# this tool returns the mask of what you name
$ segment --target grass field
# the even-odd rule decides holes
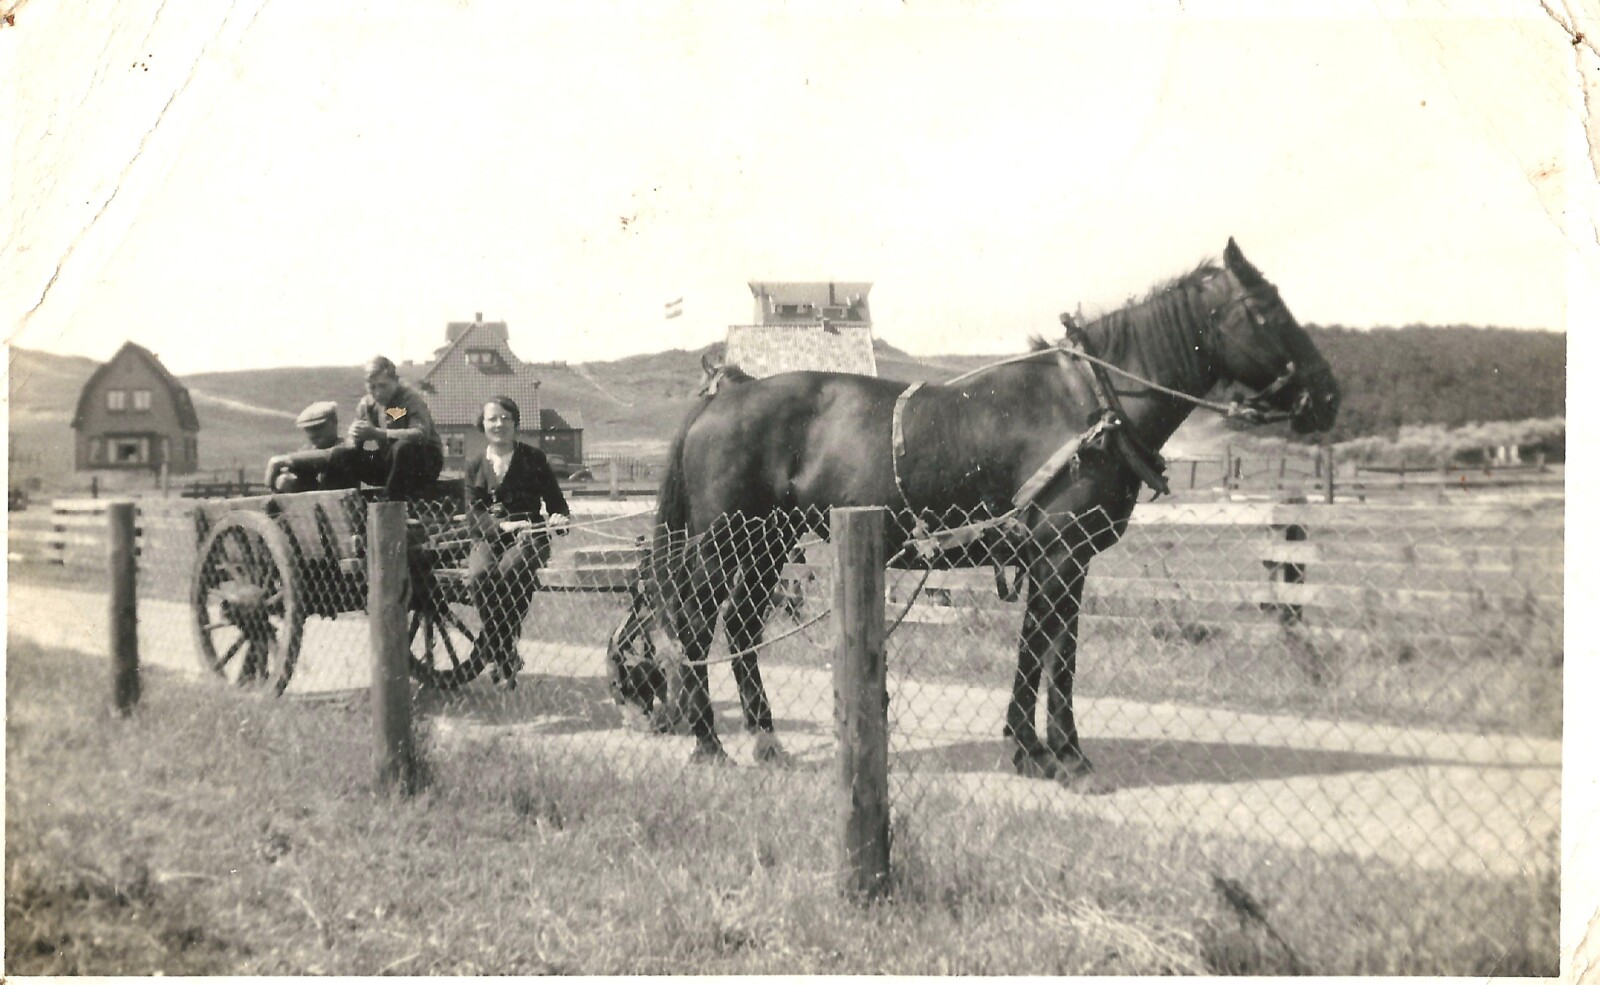
[[[261,700],[155,673],[146,674],[144,703],[130,720],[104,714],[101,662],[12,640],[8,658],[5,965],[12,974],[888,973],[927,974],[1249,973],[1555,975],[1558,885],[1554,871],[1495,881],[1283,849],[1233,838],[1157,832],[1143,826],[930,799],[893,819],[893,901],[862,909],[840,901],[835,886],[837,796],[828,770],[786,773],[682,767],[643,772],[619,769],[599,756],[551,761],[512,742],[486,742],[423,725],[428,785],[409,802],[375,795],[369,784],[372,743],[365,707]],[[1245,918],[1242,891],[1266,919]]]

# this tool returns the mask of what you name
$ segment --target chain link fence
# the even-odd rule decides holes
[[[1021,545],[991,515],[889,515],[884,603],[890,803],[896,868],[914,868],[930,857],[1019,866],[1020,878],[1048,878],[1052,859],[1092,831],[1107,863],[1200,868],[1222,888],[1246,878],[1290,928],[1377,896],[1395,913],[1424,898],[1476,922],[1524,899],[1505,887],[1556,876],[1561,762],[1563,503],[1397,506],[1210,502],[1141,504],[1120,539],[1085,566],[1083,542],[1113,540],[1114,526],[1100,513],[1043,526]],[[409,504],[406,627],[416,715],[442,769],[469,769],[475,742],[514,742],[542,761],[660,773],[695,759],[784,767],[757,771],[762,789],[825,783],[839,754],[834,690],[835,562],[826,515],[818,511],[726,517],[697,539],[656,532],[650,503],[578,501],[569,527],[475,513],[446,495]],[[370,682],[365,495],[351,491],[201,502],[140,502],[138,600],[141,660],[293,700],[361,702]],[[73,563],[13,582],[13,619],[50,641],[92,649],[99,577]],[[1081,592],[1077,618],[1061,618],[1065,589]],[[969,532],[955,544],[927,534],[952,527]],[[1071,699],[1072,721],[1051,714]],[[1077,750],[1095,767],[1082,775]]]

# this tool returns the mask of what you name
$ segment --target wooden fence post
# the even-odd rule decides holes
[[[1325,443],[1324,447],[1326,458],[1326,484],[1324,498],[1325,503],[1330,504],[1335,503],[1335,462],[1334,453],[1331,443]]]
[[[835,548],[834,615],[838,629],[833,675],[842,821],[841,890],[851,899],[867,902],[887,894],[889,883],[889,829],[887,711],[884,593],[885,575],[885,510],[874,508],[834,508],[829,519]]]
[[[112,714],[126,717],[138,702],[140,696],[135,545],[136,541],[135,506],[132,502],[115,502],[108,505],[108,564],[110,580],[110,648],[112,663]]]
[[[406,619],[410,590],[407,556],[406,505],[401,502],[370,503],[367,526],[368,598],[369,636],[371,652],[371,692],[376,745],[376,779],[379,790],[399,789],[402,794],[414,793],[416,782],[415,754],[412,733]]]
[[[1289,551],[1283,551],[1278,559],[1267,562],[1269,580],[1291,585],[1304,583],[1306,566],[1303,560],[1297,560]],[[1278,601],[1274,607],[1279,622],[1286,625],[1303,623],[1303,606],[1294,602]],[[1281,531],[1283,543],[1296,544],[1307,542],[1308,536],[1306,528],[1298,523],[1274,524],[1274,532]],[[1305,497],[1293,496],[1281,498],[1281,502],[1288,505],[1305,503]]]
[[[1223,485],[1224,492],[1231,488],[1234,471],[1234,460],[1231,445],[1226,445],[1225,450]]]

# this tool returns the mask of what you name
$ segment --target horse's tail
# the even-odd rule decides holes
[[[656,516],[656,529],[657,547],[662,546],[662,538],[686,532],[689,524],[689,498],[683,460],[683,451],[688,433],[703,411],[711,402],[712,398],[706,397],[698,402],[691,410],[669,444],[665,473],[659,488]]]
[[[669,605],[683,585],[682,577],[685,573],[690,521],[690,498],[683,458],[684,446],[690,430],[714,398],[706,395],[692,408],[670,442],[665,470],[659,489],[653,539],[647,554],[650,581],[657,590],[666,589]]]

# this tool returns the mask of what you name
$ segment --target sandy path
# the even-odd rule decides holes
[[[1002,802],[1148,825],[1228,834],[1323,852],[1344,852],[1433,869],[1511,875],[1536,865],[1557,828],[1560,806],[1560,742],[1238,712],[1178,704],[1082,697],[1077,702],[1087,749],[1114,792],[1091,797],[1001,771],[1005,751],[997,735],[1008,695],[1000,689],[910,681],[891,675],[891,785],[897,802],[913,802],[933,790],[965,789],[976,801]],[[427,699],[442,737],[499,734],[551,749],[615,750],[626,763],[658,756],[681,761],[689,740],[630,733],[604,694],[602,653],[594,646],[525,641],[526,685],[511,696],[477,685],[446,701]],[[104,654],[108,619],[105,596],[12,581],[9,594],[9,633],[47,645]],[[832,761],[832,684],[827,670],[768,664],[763,669],[784,745],[805,764]],[[364,615],[350,614],[335,620],[310,618],[290,695],[312,696],[365,688],[369,660]],[[158,600],[140,602],[140,657],[145,663],[200,676],[184,604]],[[734,689],[726,665],[714,665],[711,679],[731,754],[748,763],[750,741],[737,733]]]

